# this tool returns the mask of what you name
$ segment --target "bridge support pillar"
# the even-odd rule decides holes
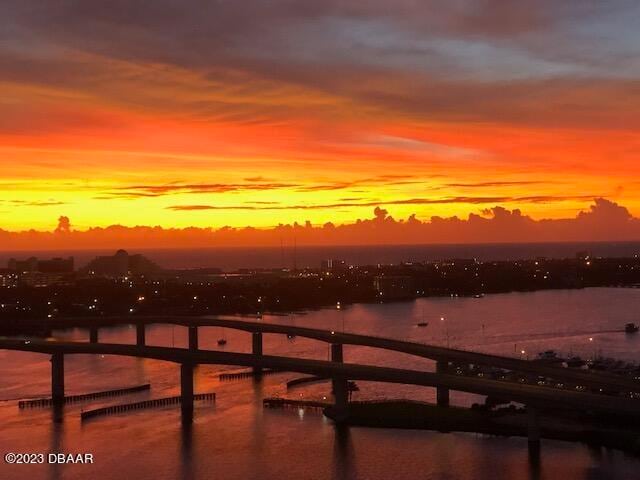
[[[535,453],[539,452],[540,448],[540,426],[538,412],[536,408],[527,405],[528,427],[528,444],[530,453]]]
[[[346,419],[348,411],[348,401],[349,397],[348,380],[342,377],[332,377],[332,386],[334,397],[334,420],[339,423]],[[343,344],[331,344],[331,362],[343,363]]]
[[[137,324],[136,325],[136,344],[139,346],[145,346],[146,342],[146,337],[145,324],[143,323],[139,323]]]
[[[196,326],[189,326],[188,329],[188,337],[189,349],[192,350],[197,350],[198,348],[198,327]]]
[[[54,353],[51,357],[51,376],[52,398],[53,404],[60,406],[64,404],[65,389],[64,380],[64,355],[61,353]]]
[[[190,424],[193,422],[194,404],[194,378],[193,380],[194,366],[190,363],[181,363],[181,404],[182,424]]]
[[[331,361],[333,362],[337,362],[342,363],[343,361],[343,345],[341,344],[331,344]]]
[[[90,343],[98,343],[99,340],[99,336],[98,327],[90,327],[89,335],[90,339]]]
[[[263,336],[262,332],[253,332],[252,337],[252,352],[254,356],[263,356]],[[262,374],[262,367],[254,367],[253,370],[255,375],[259,378]]]
[[[436,395],[437,405],[440,407],[447,407],[450,405],[449,390],[448,388],[441,387],[437,387]],[[440,373],[445,374],[448,372],[448,362],[444,361],[436,361],[436,373]]]
[[[346,419],[348,412],[348,379],[341,377],[334,377],[332,380],[332,385],[334,397],[334,412],[335,410],[334,420],[339,423]]]

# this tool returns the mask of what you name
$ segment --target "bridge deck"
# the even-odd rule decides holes
[[[554,406],[575,409],[627,415],[640,417],[640,402],[632,399],[557,389],[542,386],[515,384],[486,379],[462,377],[445,374],[402,369],[266,355],[258,355],[230,352],[185,349],[166,347],[55,341],[32,339],[28,341],[0,336],[0,349],[6,349],[44,353],[117,355],[147,358],[178,363],[236,365],[250,367],[259,367],[321,376],[346,378],[352,380],[374,381],[447,388],[454,390],[509,399],[533,406],[546,407]]]
[[[538,362],[449,348],[402,340],[350,333],[287,325],[210,317],[158,316],[141,317],[93,318],[76,319],[79,324],[99,321],[111,325],[115,323],[126,324],[140,322],[148,324],[165,323],[186,326],[212,326],[247,331],[291,335],[318,340],[323,342],[356,345],[389,350],[439,361],[483,365],[542,376],[595,388],[620,389],[632,391],[640,390],[640,383],[631,378],[598,372],[564,368]]]

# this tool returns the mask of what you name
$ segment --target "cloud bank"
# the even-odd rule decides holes
[[[223,227],[218,229],[190,227],[181,229],[143,226],[127,227],[120,225],[82,230],[74,230],[69,217],[61,216],[57,227],[52,233],[32,230],[19,232],[0,230],[0,250],[22,250],[128,248],[208,247],[223,246],[279,246],[283,243],[302,245],[378,245],[403,244],[533,242],[592,241],[627,241],[640,240],[640,219],[632,216],[626,207],[603,198],[596,198],[588,210],[579,212],[574,218],[536,220],[516,209],[511,210],[498,206],[471,214],[466,218],[434,216],[420,221],[414,214],[405,219],[394,219],[384,207],[374,207],[372,218],[360,219],[354,223],[313,225],[309,222],[302,224],[283,224],[269,229]]]

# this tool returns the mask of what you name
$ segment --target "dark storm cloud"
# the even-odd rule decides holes
[[[637,42],[633,42],[634,16],[640,13],[640,4],[626,0],[515,1],[481,0],[428,1],[398,0],[391,9],[387,1],[348,2],[331,0],[317,2],[283,1],[212,1],[61,0],[47,3],[34,0],[9,0],[4,2],[0,30],[0,65],[3,79],[78,88],[119,101],[161,109],[157,98],[144,98],[152,93],[142,91],[128,97],[125,89],[110,91],[109,83],[149,81],[148,77],[137,79],[131,72],[119,73],[108,63],[111,59],[146,65],[165,65],[193,71],[202,79],[227,86],[229,96],[256,93],[266,96],[284,94],[282,89],[303,88],[336,96],[360,109],[372,108],[418,119],[472,120],[567,125],[638,126],[639,91],[635,79],[640,68],[633,56],[638,53]],[[230,104],[203,96],[202,100],[165,98],[165,106],[190,111],[193,115],[236,122],[267,121],[285,117],[292,105],[264,107],[251,102]],[[335,109],[327,105],[325,115],[336,115]]]

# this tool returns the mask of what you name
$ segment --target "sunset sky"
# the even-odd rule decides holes
[[[0,21],[0,228],[7,230],[53,230],[62,214],[78,229],[116,224],[173,227],[269,226],[297,221],[348,223],[370,216],[377,205],[397,218],[481,214],[494,206],[521,210],[534,219],[573,218],[600,197],[622,204],[636,217],[640,215],[640,2],[592,0],[478,0],[314,1],[196,0],[143,2],[132,0],[3,0]]]

